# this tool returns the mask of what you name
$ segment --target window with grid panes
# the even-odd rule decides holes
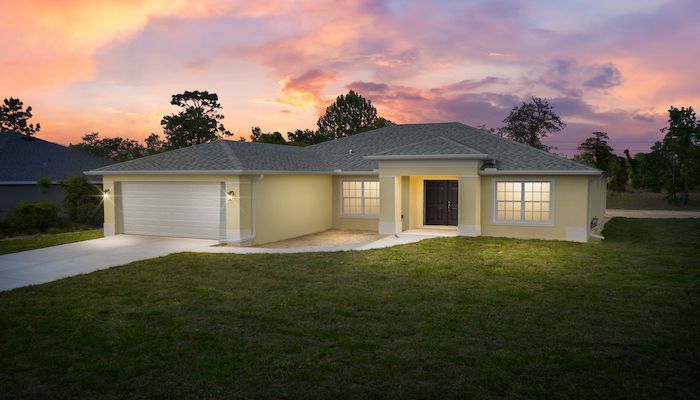
[[[552,197],[551,186],[551,182],[504,181],[496,183],[496,207],[495,216],[496,222],[507,222],[541,224],[550,222],[552,216],[551,201]]]
[[[377,216],[379,213],[379,182],[370,180],[347,180],[342,182],[342,202],[341,206],[342,214],[348,216]]]

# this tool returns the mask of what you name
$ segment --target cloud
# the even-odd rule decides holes
[[[185,4],[185,0],[126,0],[91,1],[87,0],[32,0],[28,1],[4,2],[0,10],[0,25],[5,33],[10,32],[14,34],[4,36],[4,48],[2,56],[3,72],[0,76],[0,86],[9,91],[24,91],[30,88],[55,85],[74,80],[89,78],[94,72],[94,65],[91,56],[94,50],[113,40],[125,40],[143,27],[151,16],[168,14],[179,9]]]
[[[380,83],[359,81],[350,83],[346,88],[354,90],[373,101],[381,115],[399,123],[410,123],[430,121],[459,121],[474,125],[486,124],[493,127],[502,120],[508,110],[519,102],[520,98],[513,95],[483,92],[473,92],[478,88],[501,81],[491,77],[478,81],[461,81],[454,83],[426,89],[397,85],[389,85]]]
[[[582,83],[584,87],[594,89],[606,89],[618,86],[622,83],[622,79],[620,71],[612,64],[608,64],[604,65],[598,65],[588,66],[594,71],[592,77]]]
[[[581,97],[587,92],[593,90],[598,90],[603,91],[618,86],[622,84],[622,76],[618,68],[611,63],[599,64],[584,64],[580,63],[574,59],[556,59],[549,62],[539,78],[534,80],[526,76],[523,81],[532,84],[540,84],[552,90],[557,94],[572,97]]]
[[[336,81],[336,77],[317,69],[306,72],[298,76],[292,75],[288,75],[282,79],[279,83],[281,87],[277,90],[277,100],[278,102],[297,107],[306,107],[311,106],[318,107],[325,102],[321,94],[321,90],[328,84]]]

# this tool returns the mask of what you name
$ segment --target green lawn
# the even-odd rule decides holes
[[[103,236],[101,228],[96,230],[80,231],[55,234],[45,234],[28,237],[17,238],[13,239],[0,239],[0,255],[5,254],[53,246],[69,243],[99,238]]]
[[[363,252],[281,255],[177,254],[0,294],[0,398],[421,398],[483,398],[628,399],[694,398],[700,391],[700,220],[613,219],[606,228],[607,241],[588,244],[484,238],[443,238],[394,248]]]
[[[688,205],[681,205],[671,204],[666,201],[663,193],[643,192],[608,192],[606,206],[609,209],[661,210],[696,211],[700,211],[700,193],[696,192],[690,193]]]

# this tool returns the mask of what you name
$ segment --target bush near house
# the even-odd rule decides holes
[[[81,225],[86,225],[92,227],[96,227],[101,225],[103,221],[103,214],[100,188],[88,182],[86,178],[82,176],[78,176],[70,179],[62,184],[64,188],[64,200],[63,202],[64,210],[70,222]]]
[[[49,228],[60,227],[65,224],[59,215],[58,209],[55,204],[47,202],[26,201],[19,204],[5,219],[2,223],[2,231],[5,235],[34,234],[44,232]]]
[[[54,203],[31,201],[20,203],[4,220],[0,221],[0,236],[8,237],[22,235],[33,235],[41,233],[57,233],[90,229],[101,226],[103,219],[103,214],[100,189],[87,181],[85,177],[80,176],[72,178],[62,184],[64,188],[63,211],[62,213]]]

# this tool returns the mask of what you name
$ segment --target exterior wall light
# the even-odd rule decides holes
[[[102,191],[102,195],[103,199],[107,199],[109,196],[110,189],[105,189]]]
[[[229,193],[228,191],[226,195],[227,197],[227,201],[232,201],[235,194],[235,192],[233,191],[229,191]]]

